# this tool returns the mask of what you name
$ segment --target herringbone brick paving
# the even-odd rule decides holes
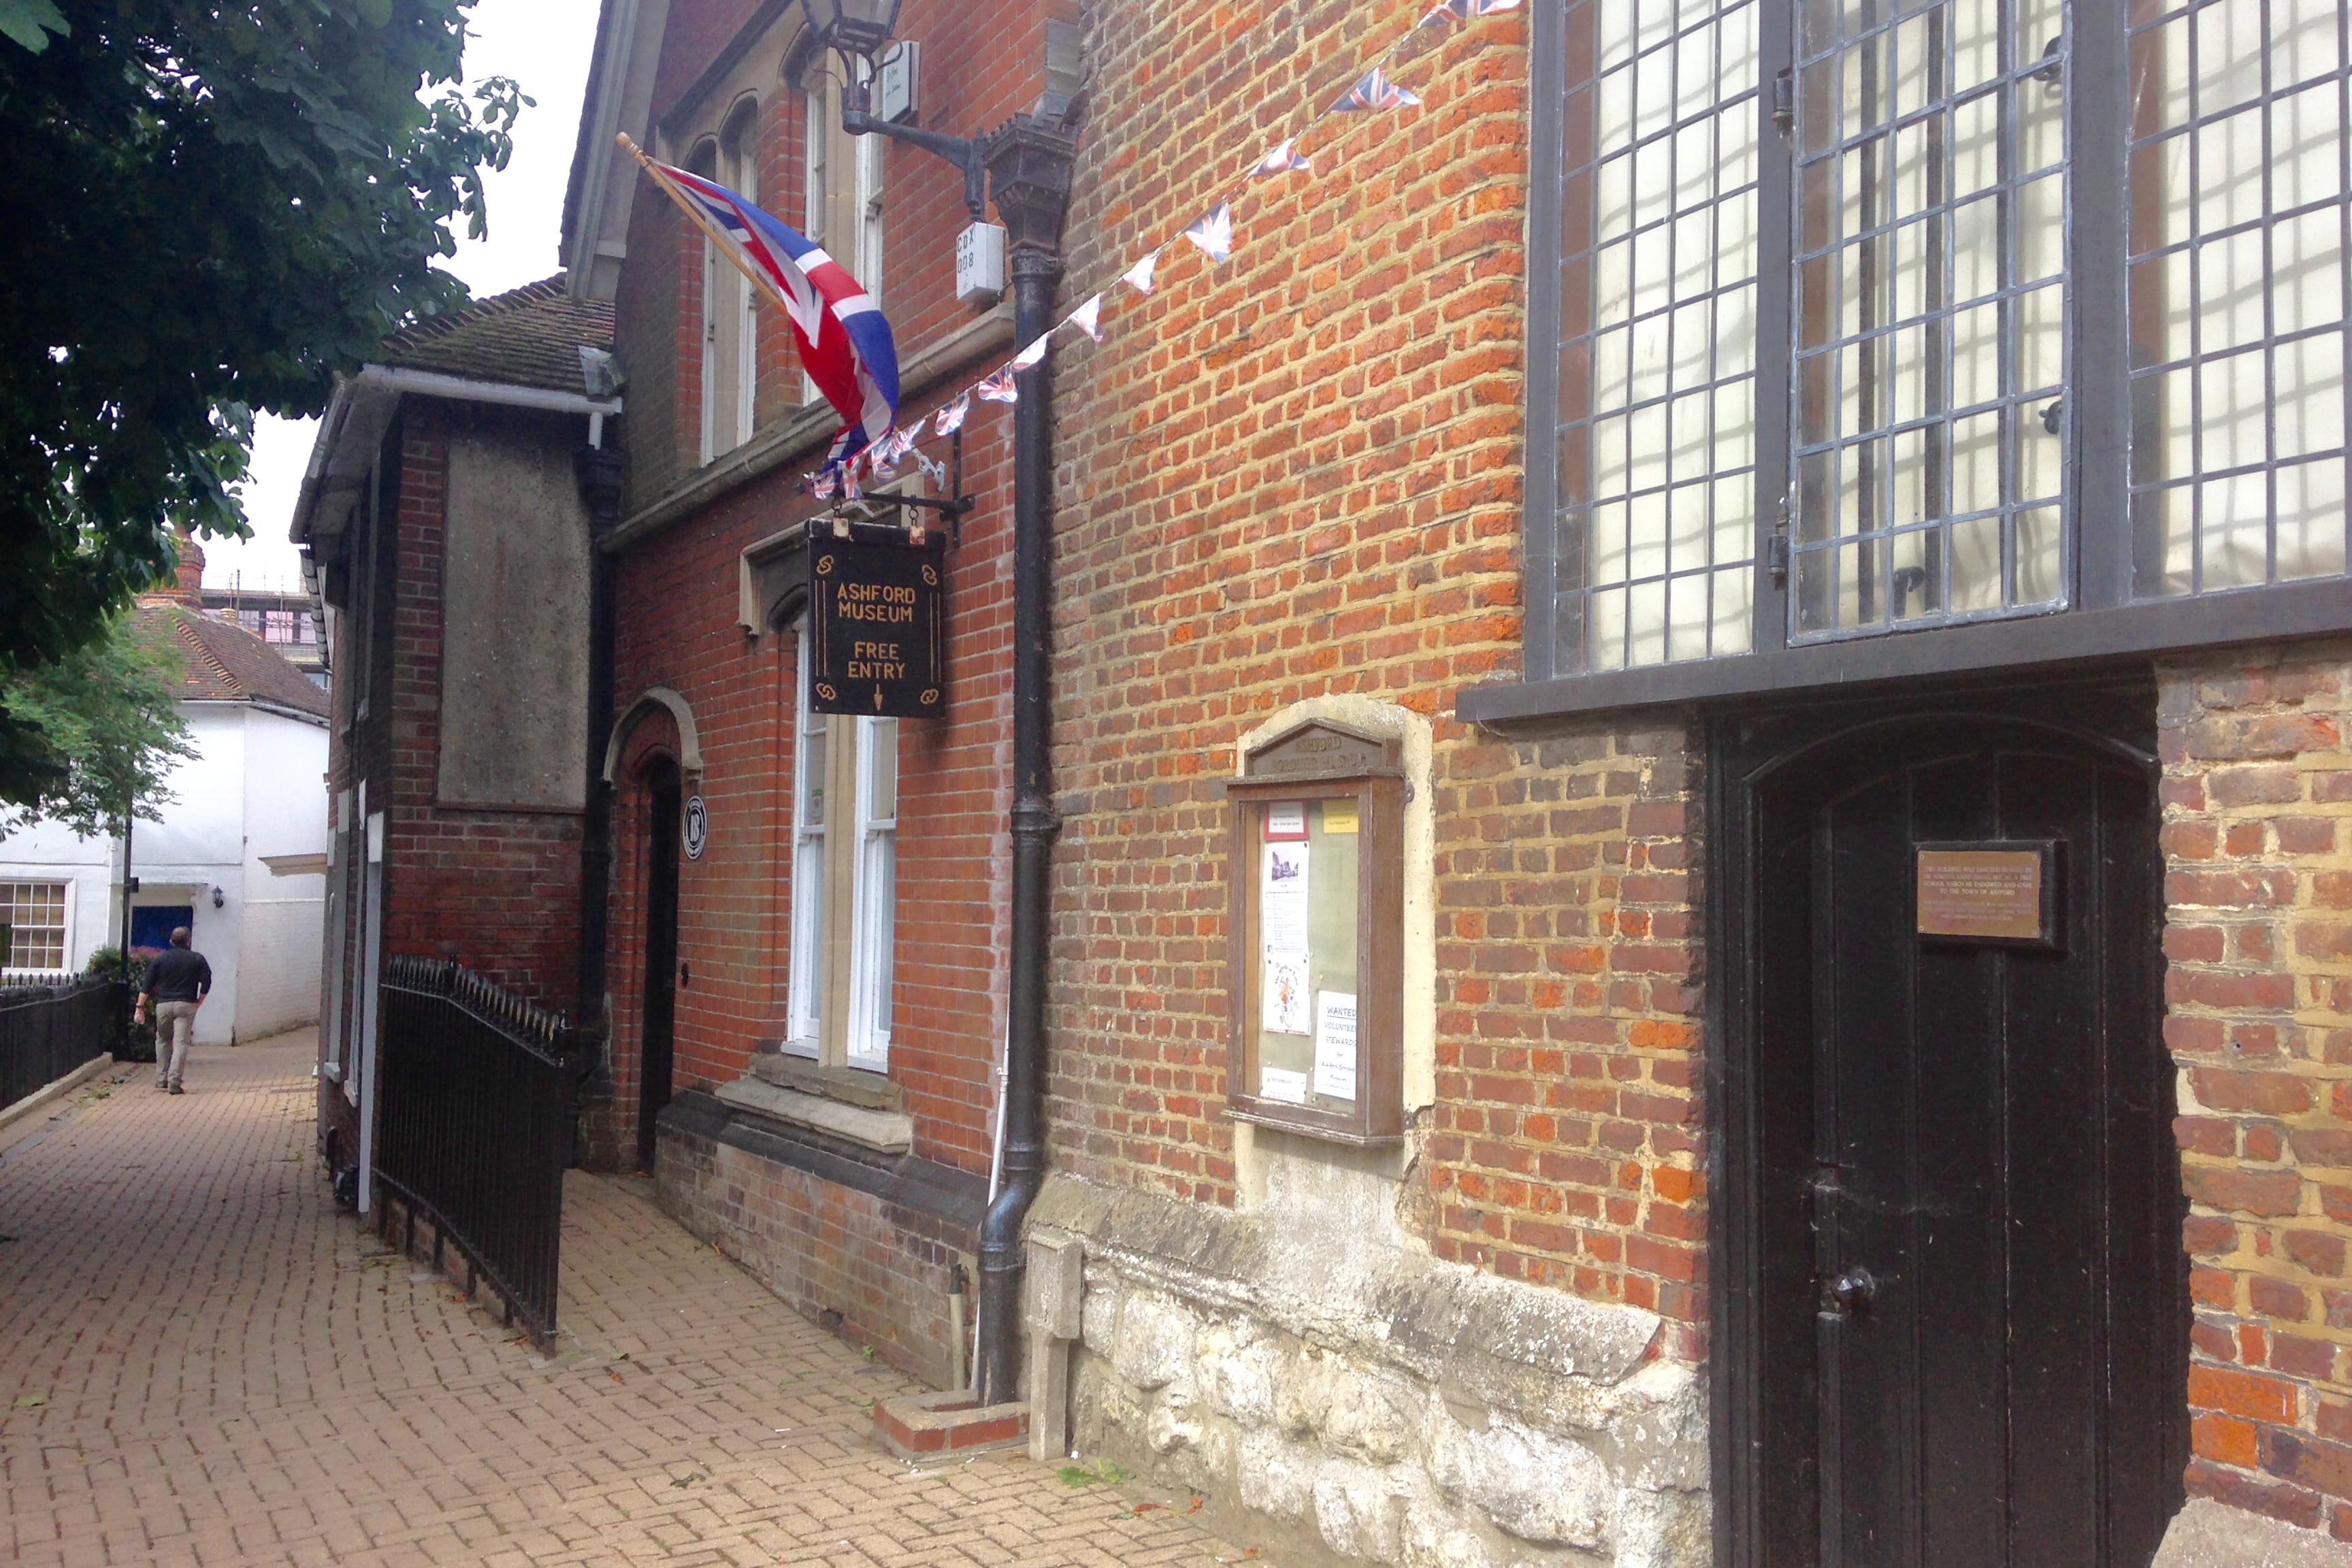
[[[310,1036],[195,1053],[184,1097],[160,1096],[143,1068],[98,1082],[47,1129],[0,1152],[0,1559],[29,1567],[301,1565],[827,1564],[827,1568],[1198,1564],[1244,1558],[1180,1516],[1004,1455],[915,1470],[891,1460],[870,1437],[870,1404],[913,1385],[784,1307],[747,1275],[670,1223],[631,1182],[572,1173],[567,1187],[561,1346],[547,1358],[333,1205],[314,1150]]]

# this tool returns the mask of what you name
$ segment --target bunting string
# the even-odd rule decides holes
[[[1116,280],[1139,300],[1153,294],[1159,265],[1177,239],[1187,241],[1214,266],[1224,262],[1237,247],[1232,205],[1253,183],[1292,174],[1314,174],[1313,160],[1302,145],[1318,128],[1340,116],[1375,115],[1419,107],[1423,99],[1393,80],[1389,71],[1433,28],[1451,26],[1519,9],[1523,0],[1436,0],[1333,100],[1297,132],[1270,147],[1249,169],[1239,184],[1214,198],[1195,220],[1133,261]],[[1103,340],[1102,314],[1113,293],[1108,289],[1092,294],[991,373],[959,391],[938,410],[897,428],[872,447],[812,477],[808,488],[819,499],[860,500],[859,469],[880,482],[888,482],[910,452],[927,474],[939,479],[945,470],[915,447],[923,436],[950,437],[964,428],[974,399],[1010,405],[1019,401],[1016,374],[1044,363],[1053,336],[1072,326],[1097,343]]]

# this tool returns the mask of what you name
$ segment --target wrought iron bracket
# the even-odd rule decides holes
[[[965,205],[974,223],[986,221],[987,142],[984,139],[960,137],[883,119],[871,113],[871,87],[851,77],[844,90],[841,125],[851,135],[877,134],[919,147],[957,166],[963,174]]]

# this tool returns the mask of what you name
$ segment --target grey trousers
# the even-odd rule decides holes
[[[198,1005],[192,1002],[160,1001],[154,1004],[158,1077],[159,1087],[180,1088],[190,1042]]]

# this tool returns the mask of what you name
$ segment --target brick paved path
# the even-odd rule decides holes
[[[310,1036],[194,1052],[184,1097],[159,1096],[143,1068],[78,1095],[71,1110],[0,1152],[0,1562],[52,1564],[745,1564],[908,1565],[1209,1564],[1244,1557],[1178,1517],[1097,1486],[1074,1489],[1023,1458],[997,1455],[917,1472],[890,1460],[869,1436],[871,1401],[912,1386],[781,1305],[748,1276],[675,1227],[629,1182],[572,1174],[567,1202],[562,1348],[546,1359],[333,1206],[313,1151]]]

